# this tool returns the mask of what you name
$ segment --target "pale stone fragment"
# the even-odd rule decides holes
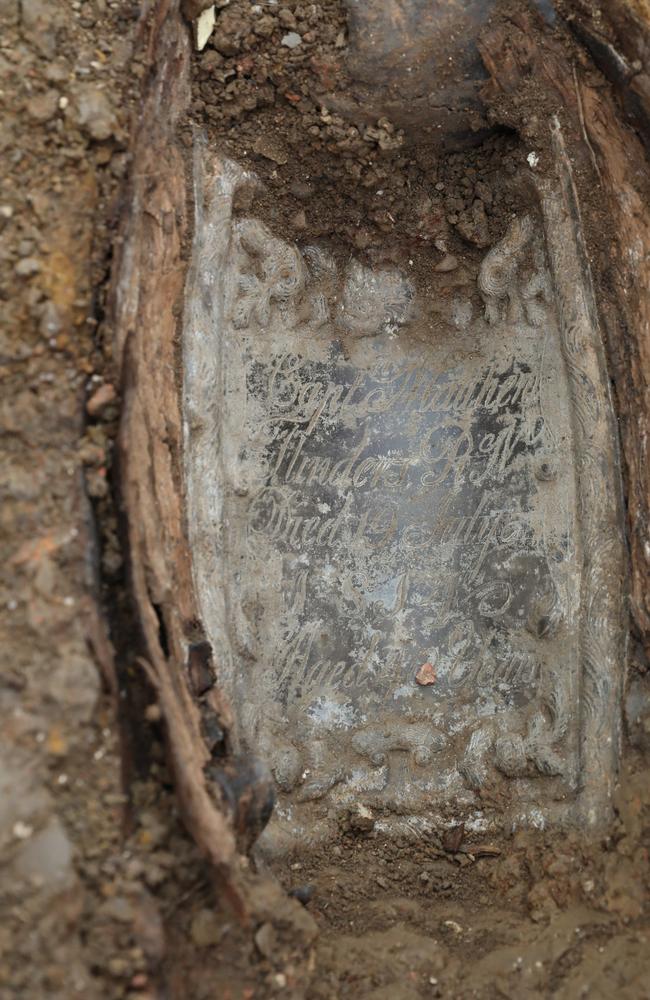
[[[193,23],[195,48],[200,52],[204,49],[213,31],[216,21],[215,6],[213,5],[207,8],[197,17]]]

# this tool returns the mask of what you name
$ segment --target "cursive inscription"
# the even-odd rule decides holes
[[[504,635],[529,617],[526,594],[512,577],[512,563],[526,550],[528,567],[538,576],[546,572],[544,557],[531,542],[518,460],[544,446],[547,431],[540,400],[539,373],[513,359],[472,373],[466,369],[435,373],[416,363],[355,369],[339,357],[327,365],[286,353],[250,367],[247,381],[250,394],[263,403],[268,445],[264,480],[249,499],[247,529],[249,552],[279,553],[288,566],[301,559],[300,585],[287,586],[281,638],[273,654],[273,671],[284,702],[312,690],[371,691],[380,680],[398,692],[408,686],[419,663],[436,661],[438,673],[435,695],[472,689],[515,690],[534,696],[540,666],[528,651],[505,642]]]
[[[463,370],[436,374],[416,363],[400,365],[379,366],[367,372],[359,371],[348,385],[312,376],[308,362],[293,354],[284,354],[275,359],[271,367],[268,382],[269,419],[302,424],[309,436],[320,420],[345,420],[346,411],[363,409],[369,416],[405,408],[416,414],[445,413],[468,414],[482,408],[489,413],[528,407],[539,396],[539,374],[517,365],[514,359],[500,369],[490,365],[486,371],[469,376]]]

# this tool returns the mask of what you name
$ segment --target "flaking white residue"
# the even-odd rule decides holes
[[[320,697],[308,708],[307,715],[317,724],[328,730],[347,728],[359,722],[358,714],[350,703],[341,703],[326,697]]]
[[[486,819],[480,811],[471,816],[465,820],[465,830],[473,832],[483,832],[487,830],[489,825]]]
[[[531,806],[526,812],[515,818],[512,825],[512,829],[516,830],[520,828],[532,827],[540,830],[544,830],[546,826],[546,818],[542,810],[535,806]]]

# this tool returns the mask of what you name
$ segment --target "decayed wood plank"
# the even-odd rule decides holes
[[[600,313],[606,333],[610,374],[613,382],[623,453],[631,563],[631,609],[633,620],[646,650],[650,652],[650,471],[647,436],[650,414],[650,201],[647,196],[648,172],[644,148],[633,130],[621,122],[619,110],[608,88],[593,81],[582,65],[572,62],[571,47],[561,33],[551,32],[536,15],[524,11],[497,18],[481,38],[480,50],[491,78],[483,93],[493,115],[516,129],[539,149],[549,148],[548,128],[553,114],[560,119],[579,178],[588,238],[588,251],[597,289]]]
[[[650,149],[650,4],[647,0],[609,0],[602,8],[596,7],[588,0],[576,0],[572,5],[568,22],[576,36],[587,48],[597,66],[613,84],[622,109],[639,133],[647,149]]]
[[[115,264],[112,307],[115,336],[115,360],[120,375],[123,404],[118,443],[120,491],[127,532],[130,581],[142,635],[140,662],[157,692],[166,727],[177,792],[186,825],[215,870],[222,888],[241,917],[246,913],[245,894],[233,827],[217,785],[208,788],[203,768],[211,757],[202,737],[200,712],[189,686],[187,666],[191,629],[196,628],[196,609],[184,520],[180,474],[181,422],[177,381],[176,323],[181,307],[185,270],[181,251],[188,225],[184,166],[174,129],[189,100],[189,46],[187,26],[182,21],[176,0],[160,0],[143,19],[142,48],[149,72],[132,134],[132,163],[118,258]],[[214,706],[223,717],[223,705]]]

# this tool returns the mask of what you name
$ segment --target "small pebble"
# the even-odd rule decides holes
[[[114,388],[109,382],[102,385],[91,395],[86,404],[86,410],[89,416],[94,417],[100,416],[106,409],[110,405],[116,401],[116,393]]]
[[[304,905],[308,904],[312,898],[315,890],[313,885],[308,884],[300,886],[294,888],[289,891],[289,895],[297,900]]]
[[[274,137],[261,135],[257,138],[253,144],[253,151],[259,155],[279,165],[283,165],[287,163],[289,158],[289,154],[282,142]]]
[[[349,810],[349,825],[350,829],[356,832],[367,833],[374,829],[375,819],[371,810],[366,807],[361,803],[358,803]]]
[[[107,964],[108,971],[114,978],[122,978],[130,974],[131,971],[129,963],[123,958],[118,956],[110,959]]]
[[[95,141],[105,141],[113,135],[117,127],[117,119],[110,98],[106,92],[93,84],[86,84],[78,88],[75,99],[76,103],[76,112],[72,119]]]
[[[443,922],[443,926],[448,928],[453,931],[457,934],[462,934],[463,930],[462,926],[457,922],[453,920],[449,919],[444,921]]]
[[[444,273],[454,270],[458,267],[458,260],[453,254],[446,254],[438,264],[434,266],[433,270],[437,272]]]
[[[16,839],[23,840],[27,839],[32,836],[34,829],[31,825],[21,821],[17,821],[13,827],[13,834]]]
[[[145,710],[145,717],[148,722],[155,723],[160,721],[162,717],[162,713],[160,707],[157,703],[151,703]]]
[[[35,258],[25,257],[16,264],[14,269],[16,274],[20,277],[29,277],[38,273],[41,269],[41,265]]]
[[[297,180],[290,184],[289,190],[294,197],[300,200],[308,200],[313,194],[313,190],[312,186],[305,182]]]
[[[446,831],[442,839],[443,848],[447,851],[453,853],[458,852],[463,841],[465,832],[464,827],[464,821]]]
[[[292,49],[302,44],[302,39],[300,35],[296,32],[290,32],[283,36],[281,40],[281,44],[286,47]]]
[[[197,51],[202,51],[205,47],[213,31],[216,22],[215,7],[211,6],[204,10],[200,14],[193,23],[195,47]]]
[[[275,929],[270,922],[266,922],[259,928],[255,934],[254,939],[256,946],[259,951],[265,958],[272,959],[277,951],[277,934]]]
[[[27,101],[26,109],[30,117],[36,122],[40,124],[45,123],[54,117],[57,113],[59,96],[57,90],[51,89],[44,93],[36,95]]]
[[[283,27],[294,28],[297,22],[294,13],[287,8],[282,8],[278,14],[278,20]]]

